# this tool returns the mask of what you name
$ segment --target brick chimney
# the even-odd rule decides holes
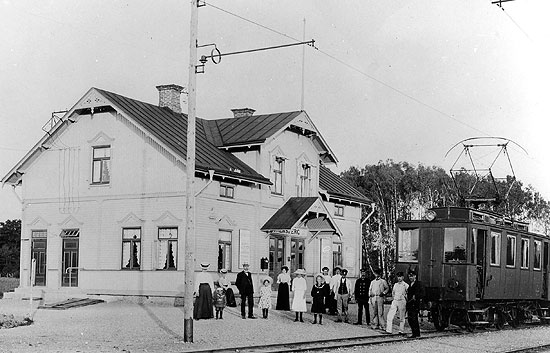
[[[237,109],[231,109],[231,110],[233,113],[235,118],[247,117],[252,116],[255,111],[254,109],[248,108],[241,108]]]
[[[156,86],[159,92],[159,107],[168,107],[173,111],[177,113],[182,113],[180,101],[181,93],[183,91],[183,87],[178,85],[172,84],[167,85],[162,85]]]

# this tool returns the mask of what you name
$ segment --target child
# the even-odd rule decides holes
[[[317,317],[319,314],[319,319],[318,323],[322,326],[322,315],[325,311],[325,299],[330,293],[329,286],[325,282],[325,278],[323,274],[319,272],[315,278],[316,282],[313,287],[311,291],[312,299],[313,297],[311,311],[314,315],[314,319],[313,324],[317,324]]]
[[[264,319],[268,319],[268,311],[271,307],[271,295],[272,297],[271,283],[272,281],[270,277],[267,277],[267,278],[263,280],[263,285],[260,289],[260,297],[258,306],[262,309],[262,315]]]
[[[221,287],[219,287],[215,290],[213,298],[214,304],[216,311],[216,319],[223,319],[223,311],[226,305],[226,297],[225,290]]]

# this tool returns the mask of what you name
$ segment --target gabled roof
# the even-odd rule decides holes
[[[372,201],[362,194],[357,190],[346,182],[340,177],[332,172],[327,167],[320,165],[319,172],[319,188],[327,191],[331,198],[340,199],[357,202],[362,204],[371,203]]]
[[[267,139],[285,127],[301,113],[300,111],[274,114],[248,116],[236,118],[229,118],[214,120],[206,120],[205,123],[209,124],[211,128],[217,130],[220,139],[215,142],[218,147],[262,143]]]
[[[310,137],[321,159],[325,163],[336,163],[337,159],[332,151],[314,124],[305,111],[292,111],[292,112],[269,114],[227,118],[212,120],[204,120],[205,130],[209,132],[208,137],[211,143],[220,148],[227,149],[244,146],[248,147],[261,144],[270,138],[273,138],[285,130],[291,130],[297,133]]]
[[[92,94],[98,94],[106,100],[98,104],[104,107],[108,105],[135,122],[138,126],[152,135],[181,160],[185,161],[187,146],[187,115],[173,112],[172,110],[136,100],[104,90],[91,88],[81,101]],[[196,170],[206,172],[213,169],[216,174],[234,178],[238,180],[243,180],[265,184],[271,184],[269,179],[258,173],[231,153],[217,148],[207,139],[203,119],[197,118],[196,123]],[[22,174],[18,170],[26,164],[31,157],[35,159],[43,151],[42,147],[47,141],[52,136],[59,130],[67,127],[67,121],[71,114],[78,114],[78,102],[61,121],[46,135],[40,141],[2,180],[3,183],[18,183]]]

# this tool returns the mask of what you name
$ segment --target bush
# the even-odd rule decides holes
[[[0,329],[5,328],[11,328],[21,326],[25,326],[29,325],[33,323],[32,319],[28,317],[20,318],[16,317],[13,315],[8,315],[0,314]]]

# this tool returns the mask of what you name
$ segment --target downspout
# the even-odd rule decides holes
[[[363,236],[362,232],[363,226],[367,220],[371,219],[370,218],[374,213],[376,208],[376,204],[374,203],[375,202],[371,203],[371,211],[361,222],[361,255],[363,255],[363,250],[362,252],[363,246]],[[373,269],[368,258],[368,254],[366,255],[367,262],[372,272]],[[361,266],[363,264],[362,260],[361,262]]]
[[[202,191],[203,191],[213,182],[214,170],[208,170],[209,175],[210,179],[205,186],[200,189],[195,195],[196,198]]]

